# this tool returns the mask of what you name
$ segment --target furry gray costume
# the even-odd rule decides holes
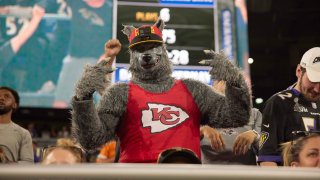
[[[178,143],[171,142],[170,147],[166,146],[157,146],[157,144],[164,144],[168,141],[176,138],[183,139],[187,133],[176,136],[159,136],[160,140],[156,143],[140,142],[144,135],[138,130],[128,128],[124,130],[121,126],[131,126],[125,123],[124,118],[128,119],[132,122],[139,122],[141,125],[141,119],[132,119],[128,113],[128,101],[131,89],[127,83],[118,83],[111,85],[104,75],[113,71],[110,66],[106,66],[107,60],[99,63],[95,66],[87,66],[83,75],[76,87],[75,96],[72,101],[72,118],[73,132],[82,147],[88,150],[93,149],[116,137],[116,135],[130,133],[136,138],[129,141],[123,140],[120,136],[121,156],[124,155],[130,156],[125,152],[132,151],[124,144],[131,143],[136,143],[134,148],[138,149],[135,154],[140,154],[139,149],[140,145],[148,144],[150,147],[145,147],[144,151],[150,151],[154,153],[151,159],[145,158],[144,154],[149,152],[142,152],[140,159],[128,157],[128,161],[124,160],[121,162],[156,162],[156,155],[165,148],[169,148],[175,146],[184,146]],[[216,93],[207,85],[192,79],[181,79],[182,83],[192,97],[199,111],[199,115],[198,124],[208,125],[217,128],[238,127],[247,124],[249,118],[251,105],[249,91],[244,79],[239,70],[228,59],[223,53],[216,53],[213,51],[204,51],[212,58],[202,62],[213,67],[210,71],[211,76],[216,79],[226,81],[226,95],[222,96]],[[165,93],[170,91],[175,85],[176,79],[171,76],[172,72],[172,65],[167,55],[164,43],[140,43],[138,48],[134,49],[129,49],[130,57],[130,64],[129,71],[133,74],[130,83],[134,84],[144,91],[150,93]],[[91,97],[94,91],[100,91],[105,88],[106,84],[109,84],[96,108]],[[129,38],[133,31],[138,29],[131,26],[125,26],[123,31]],[[160,18],[153,26],[162,31],[164,27],[163,21]],[[200,140],[200,134],[193,133],[193,136]],[[197,127],[188,127],[190,133]],[[141,131],[151,127],[138,127]],[[196,146],[200,146],[199,142],[193,142]],[[173,131],[178,126],[169,129]],[[185,139],[180,142],[190,141]]]

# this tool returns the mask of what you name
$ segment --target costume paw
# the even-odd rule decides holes
[[[241,77],[241,75],[239,70],[235,65],[234,66],[230,60],[222,51],[218,53],[212,50],[204,50],[205,53],[211,57],[210,59],[206,59],[199,62],[201,64],[208,65],[212,67],[212,68],[209,72],[212,78],[212,79],[219,80],[223,80],[232,85],[238,85]]]
[[[96,65],[92,66],[90,65],[86,65],[84,72],[81,78],[78,82],[76,86],[76,90],[75,90],[77,98],[82,100],[86,97],[90,96],[96,91],[102,92],[100,91],[102,91],[110,84],[111,80],[107,75],[110,73],[112,73],[115,69],[108,65],[108,63],[110,60],[110,58],[105,58],[105,59],[101,61]]]

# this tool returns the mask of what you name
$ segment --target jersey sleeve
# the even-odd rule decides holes
[[[263,112],[262,119],[261,134],[259,144],[259,151],[258,162],[275,162],[278,164],[282,164],[282,158],[281,153],[279,150],[279,143],[281,143],[283,128],[284,128],[282,125],[285,120],[285,113],[283,113],[284,104],[282,104],[281,99],[277,98],[277,96],[272,96],[266,103],[266,105]]]

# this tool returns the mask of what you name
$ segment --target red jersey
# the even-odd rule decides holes
[[[139,86],[131,82],[129,84],[127,109],[125,114],[117,131],[120,141],[120,157],[119,162],[134,163],[156,163],[158,156],[163,150],[174,147],[180,147],[189,149],[195,152],[201,160],[200,145],[200,112],[191,94],[181,80],[177,80],[174,85],[169,91],[161,93],[155,93],[146,91]]]

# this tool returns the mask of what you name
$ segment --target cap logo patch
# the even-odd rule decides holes
[[[143,27],[136,28],[132,31],[129,37],[129,48],[131,48],[141,43],[163,43],[162,34],[162,32],[155,26],[141,26]]]
[[[139,34],[139,29],[134,29],[134,36],[138,36]]]

